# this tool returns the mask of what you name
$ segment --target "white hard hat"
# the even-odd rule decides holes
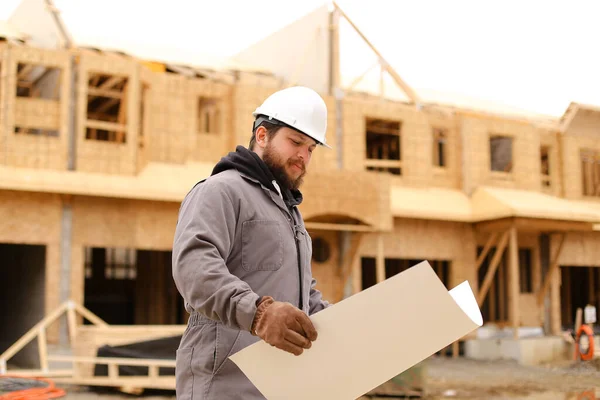
[[[331,148],[326,142],[327,118],[327,108],[325,102],[317,92],[309,88],[300,86],[294,86],[276,92],[271,95],[254,111],[253,116],[256,117],[262,115],[267,116],[269,120],[273,119],[281,122],[290,127],[303,133],[312,138],[325,147]]]

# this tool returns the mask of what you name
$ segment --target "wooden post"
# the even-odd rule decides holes
[[[509,313],[512,327],[514,328],[514,338],[518,339],[519,335],[518,328],[519,328],[520,318],[519,300],[520,294],[519,265],[517,231],[515,226],[510,227],[509,254],[509,294],[508,298],[509,302]]]
[[[382,233],[379,233],[377,237],[377,250],[376,267],[376,271],[377,283],[384,281],[386,279],[385,268],[384,248],[383,235]]]
[[[38,332],[38,346],[40,365],[41,370],[45,372],[49,371],[47,345],[46,332],[45,327],[41,326]]]
[[[67,319],[69,335],[71,341],[73,341],[76,337],[77,327],[76,314],[75,309],[73,306],[69,306],[67,310]]]
[[[498,298],[499,306],[499,310],[498,321],[508,321],[506,301],[507,287],[506,283],[507,281],[506,277],[507,273],[507,267],[505,261],[499,268],[498,275],[498,282],[499,294]]]
[[[551,264],[545,278],[540,291],[538,293],[538,304],[541,305],[548,290],[551,282],[554,276],[558,270],[558,263],[561,251],[566,237],[566,233],[563,233],[561,237],[559,245],[557,250],[552,260],[551,259]]]

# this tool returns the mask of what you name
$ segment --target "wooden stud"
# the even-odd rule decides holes
[[[499,306],[499,314],[498,319],[504,322],[508,321],[507,308],[507,300],[506,302],[507,294],[507,278],[506,280],[507,270],[506,263],[501,263],[498,273],[498,280],[499,294],[498,298]]]
[[[508,298],[509,302],[509,314],[512,326],[514,330],[514,339],[518,339],[519,335],[520,313],[520,288],[518,244],[517,231],[516,227],[513,226],[510,230],[509,251],[509,263],[508,261],[509,269],[509,294]]]
[[[109,363],[108,366],[108,374],[109,378],[113,379],[117,379],[119,377],[119,373],[118,366],[116,363]]]
[[[452,345],[452,358],[458,358],[459,354],[459,341],[454,341]]]
[[[338,274],[340,276],[344,285],[352,270],[352,266],[355,259],[358,254],[363,235],[360,231],[352,234],[350,246],[345,253],[341,255],[340,260],[340,266]]]
[[[490,321],[496,321],[498,317],[496,312],[497,306],[497,297],[496,288],[498,280],[497,280],[493,282],[492,283],[489,290],[488,305],[489,303],[489,317]],[[499,271],[499,276],[501,272],[502,271]]]
[[[500,240],[493,257],[483,282],[479,290],[478,297],[477,297],[480,308],[484,301],[488,291],[492,283],[495,274],[505,249],[509,238],[509,230],[503,234]]]
[[[546,276],[543,282],[541,290],[538,293],[538,305],[541,306],[548,290],[549,289],[551,280],[556,273],[558,269],[558,263],[561,251],[566,237],[566,233],[562,233],[560,241],[557,250],[551,262],[551,264]]]
[[[38,331],[38,350],[39,354],[40,366],[43,371],[49,371],[48,358],[48,354],[47,343],[46,332],[45,327],[41,326]]]
[[[67,310],[67,319],[69,335],[71,341],[75,340],[76,338],[77,332],[77,328],[76,313],[74,308],[70,306]]]

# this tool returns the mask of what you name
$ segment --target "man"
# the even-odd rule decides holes
[[[260,399],[264,398],[234,363],[228,357],[260,339],[282,350],[298,356],[311,347],[311,342],[317,339],[317,332],[308,316],[329,306],[315,286],[311,271],[312,244],[297,207],[303,199],[299,189],[316,145],[326,146],[327,109],[323,99],[313,90],[303,87],[292,87],[271,94],[253,114],[255,118],[249,149],[239,146],[216,164],[210,177],[200,182],[188,193],[181,206],[173,244],[173,278],[191,316],[177,352],[176,369],[177,399]]]

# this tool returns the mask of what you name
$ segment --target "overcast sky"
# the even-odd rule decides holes
[[[537,113],[560,116],[571,101],[600,106],[600,0],[541,1],[537,0],[468,1],[464,0],[368,0],[337,0],[340,6],[367,36],[405,81],[416,90],[445,92],[504,104]],[[217,0],[102,0],[55,0],[70,28],[80,37],[103,36],[105,40],[181,48],[185,51],[223,56],[231,55],[325,3],[321,0]],[[350,80],[374,61],[358,49],[354,60],[342,66],[342,73]],[[7,19],[20,0],[0,0],[0,19]],[[352,40],[349,34],[340,40]]]

